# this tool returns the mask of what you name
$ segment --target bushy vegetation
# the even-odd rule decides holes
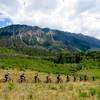
[[[88,96],[87,92],[80,92],[79,96],[82,97],[87,97]]]
[[[15,89],[15,84],[13,82],[9,82],[7,86],[8,91],[11,91]]]
[[[16,53],[14,50],[5,48],[4,47],[0,47],[0,54],[12,54]]]
[[[78,71],[78,74],[86,74],[86,75],[90,76],[95,75],[93,76],[97,76],[99,75],[91,74],[89,72],[89,75],[87,71],[84,71],[87,69],[91,71],[93,69],[94,71],[100,69],[100,58],[99,60],[100,53],[99,51],[85,52],[87,53],[81,52],[72,53],[66,52],[61,52],[57,53],[46,51],[48,52],[42,51],[44,50],[34,49],[34,50],[30,48],[27,49],[23,48],[22,52],[14,50],[5,48],[0,48],[0,54],[6,54],[2,56],[4,57],[0,57],[0,68],[5,69],[13,68],[17,68],[21,70],[29,69],[38,71],[42,72],[58,74],[77,74]],[[95,73],[97,74],[96,71]]]
[[[57,64],[49,61],[38,59],[34,59],[30,58],[32,59],[25,58],[21,59],[23,58],[4,58],[0,59],[0,66],[2,69],[17,68],[21,70],[28,69],[35,70],[43,72],[51,73],[58,74],[58,73],[63,74],[70,74],[76,72],[81,66],[82,65],[76,64],[69,64],[71,65],[67,64]]]

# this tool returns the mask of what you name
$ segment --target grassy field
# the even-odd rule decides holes
[[[7,73],[9,73],[11,78],[12,78],[13,82],[8,82],[6,83],[0,82],[0,100],[100,100],[100,70],[98,65],[97,67],[98,61],[95,68],[95,62],[92,62],[93,66],[89,67],[91,64],[91,63],[89,60],[87,64],[87,61],[81,62],[82,65],[85,66],[87,66],[81,69],[83,70],[76,69],[79,68],[81,65],[77,64],[56,64],[52,62],[46,60],[36,59],[23,58],[19,58],[15,57],[17,58],[0,58],[0,80],[4,79],[4,75]],[[18,83],[19,75],[23,74],[21,73],[25,73],[26,78],[28,81],[29,82],[22,83]],[[40,83],[32,83],[35,73],[37,73],[38,71],[40,78],[43,81]],[[50,73],[53,83],[44,83],[47,73]],[[56,79],[56,74],[60,72],[63,83],[58,83],[60,84],[55,83]],[[85,82],[85,81],[80,82],[79,79],[79,75],[87,75],[89,78],[89,80]],[[70,75],[70,82],[67,82],[66,84],[66,74]],[[77,81],[75,82],[73,82],[73,74],[78,75],[77,77]],[[92,81],[92,76],[98,77],[99,78],[95,81]],[[93,68],[94,65],[94,70]]]
[[[82,70],[78,71],[80,72],[76,72],[80,75],[87,75],[90,79],[90,77],[94,76],[98,78],[100,81],[100,69],[86,69]]]
[[[56,64],[53,62],[52,62],[45,60],[38,59],[34,59],[30,58],[32,59],[26,58],[19,58],[15,57],[17,58],[0,58],[0,68],[5,69],[7,69],[12,68],[12,69],[16,68],[21,70],[32,69],[30,70],[35,70],[41,72],[51,73],[58,74],[58,73],[63,74],[72,74],[76,72],[78,69],[79,71],[80,65],[78,64]]]
[[[12,54],[17,53],[13,50],[1,47],[0,48],[0,54]]]
[[[90,60],[84,60],[80,63],[84,66],[82,70],[75,72],[79,75],[87,75],[89,79],[90,78],[93,76],[98,77],[96,78],[100,80],[100,61]]]
[[[79,63],[78,64],[74,63],[69,63],[59,64],[55,63],[52,61],[44,59],[31,57],[27,56],[28,55],[19,54],[12,50],[1,48],[0,47],[0,100],[100,100],[100,62],[96,60],[91,59],[85,60],[87,59],[84,59]],[[4,75],[7,73],[9,73],[13,81],[14,82],[9,82],[5,83],[1,82],[2,79],[4,79]],[[25,73],[26,78],[28,81],[29,82],[22,83],[18,83],[19,75],[23,74],[21,73]],[[33,79],[34,76],[38,71],[40,78],[43,81],[40,83],[32,83]],[[49,84],[44,83],[45,79],[45,78],[48,73],[50,74],[53,81],[53,83],[47,83]],[[85,82],[85,81],[80,82],[79,80],[79,76],[82,75],[87,75],[88,77],[88,81]],[[61,77],[63,81],[63,83],[58,83],[60,84],[55,83],[57,74],[61,74]],[[70,75],[70,82],[67,82],[66,84],[66,75]],[[75,82],[73,82],[73,75],[76,75],[77,79],[77,81]],[[93,76],[97,77],[96,81],[92,81],[92,76]]]
[[[0,100],[100,100],[100,81],[94,81],[94,82],[90,80],[86,82],[79,82],[78,80],[75,82],[74,82],[71,80],[70,82],[66,83],[65,82],[57,84],[58,83],[48,83],[50,84],[42,83],[32,83],[33,78],[36,71],[27,70],[25,71],[21,71],[17,69],[10,70],[6,70],[0,69],[0,79],[3,79],[5,73],[9,72],[11,77],[13,80],[13,82],[4,83],[0,83]],[[19,77],[20,74],[22,73],[24,72],[27,79],[29,80],[28,83],[17,83],[17,81]],[[45,80],[45,78],[46,74],[41,72],[39,75],[41,79],[41,80]],[[51,73],[51,78],[54,80],[56,80],[56,75],[52,74]],[[62,78],[64,81],[66,77],[63,75],[62,74]],[[72,77],[71,78],[72,80]]]

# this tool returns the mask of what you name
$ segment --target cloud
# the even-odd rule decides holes
[[[96,6],[96,0],[77,0],[76,7],[76,12],[79,13],[88,11],[92,9]]]
[[[58,7],[59,2],[58,4],[59,0],[40,0],[42,1],[38,0],[33,0],[26,8],[26,10],[31,11],[29,10],[33,11],[31,10],[39,12],[41,11],[43,13],[49,13],[50,15],[50,12],[54,10],[54,8],[55,10],[57,6]]]
[[[18,14],[18,1],[16,0],[0,0],[0,12],[2,12],[10,16],[12,16],[16,15],[17,12]]]
[[[12,23],[17,24],[24,24],[33,25],[37,25],[41,27],[49,27],[54,29],[58,29],[61,30],[74,32],[78,33],[82,33],[88,35],[93,36],[100,39],[100,35],[99,35],[100,30],[99,25],[100,27],[100,8],[99,3],[100,5],[100,0],[8,0],[0,0],[0,15],[3,14],[2,18],[0,17],[0,21],[2,19],[1,24],[2,22],[4,27],[4,22],[6,26],[7,25],[5,19],[7,18],[10,20],[8,21],[11,25]]]

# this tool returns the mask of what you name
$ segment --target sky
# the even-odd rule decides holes
[[[25,24],[34,26],[38,26],[43,28],[47,27],[50,28],[55,29],[72,32],[77,33],[82,33],[86,35],[92,36],[97,38],[100,39],[100,4],[100,0],[0,0],[0,27],[2,27],[13,24]]]

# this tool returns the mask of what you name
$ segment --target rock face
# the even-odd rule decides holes
[[[57,30],[53,30],[48,28],[41,28],[37,26],[31,27],[33,26],[21,25],[10,25],[12,26],[3,27],[5,28],[0,28],[0,46],[3,46],[11,48],[27,48],[29,47],[34,48],[38,48],[42,49],[41,48],[54,51],[61,51],[65,50],[70,51],[77,51],[75,50],[83,51],[87,51],[89,49],[96,48],[100,48],[100,40],[98,40],[92,37],[87,36],[80,34],[75,34],[70,32],[66,32]]]

